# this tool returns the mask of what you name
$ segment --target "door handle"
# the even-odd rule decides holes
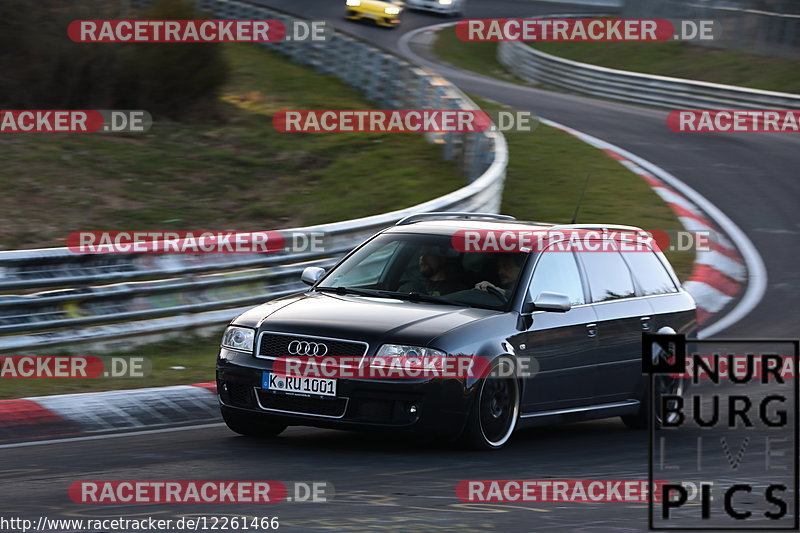
[[[597,336],[597,325],[596,323],[586,324],[587,333],[589,337],[593,337]]]
[[[648,317],[643,317],[640,319],[641,323],[642,330],[650,330],[651,327],[650,324],[651,317],[647,316]]]

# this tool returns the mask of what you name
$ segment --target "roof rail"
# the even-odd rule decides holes
[[[604,232],[611,230],[641,233],[648,233],[644,230],[637,227],[625,225],[605,224],[560,224],[548,228],[548,230],[574,229],[601,230]]]
[[[397,226],[411,224],[423,220],[446,219],[450,218],[473,219],[485,219],[513,221],[517,218],[507,215],[489,213],[461,212],[428,212],[414,214],[404,217],[395,224]]]

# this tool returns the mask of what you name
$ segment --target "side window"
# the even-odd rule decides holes
[[[557,292],[565,294],[569,297],[572,305],[580,305],[585,303],[583,288],[574,255],[570,252],[550,251],[544,251],[537,263],[529,289],[529,294],[532,300],[536,299],[540,292],[545,291]]]
[[[671,293],[677,292],[677,289],[671,278],[656,254],[652,252],[632,252],[623,254],[624,259],[629,266],[638,284],[638,294],[644,296]]]
[[[633,282],[629,270],[620,253],[616,251],[610,252],[581,252],[581,259],[584,265],[589,283],[592,301],[597,302],[635,296]]]

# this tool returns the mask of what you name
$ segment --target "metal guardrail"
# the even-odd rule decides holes
[[[498,44],[498,60],[515,75],[529,82],[540,83],[580,93],[621,101],[672,109],[686,108],[695,109],[792,109],[800,107],[800,95],[768,91],[676,78],[617,70],[569,60],[536,50],[523,42],[509,41]]]
[[[305,287],[298,279],[305,266],[331,266],[349,250],[378,231],[411,214],[427,211],[470,211],[497,212],[500,205],[508,156],[505,140],[500,132],[489,132],[427,135],[432,141],[442,145],[444,159],[457,161],[468,182],[465,187],[423,204],[375,216],[284,231],[324,234],[324,253],[304,253],[189,255],[149,254],[78,254],[62,248],[0,252],[0,352],[15,352],[35,347],[88,343],[106,348],[128,346],[132,339],[152,339],[187,328],[217,327],[248,307],[272,298],[300,291]],[[336,32],[324,42],[288,42],[268,43],[263,45],[288,56],[295,62],[311,66],[321,73],[333,75],[365,93],[368,99],[385,108],[442,109],[479,109],[473,102],[450,83],[431,72],[352,37]],[[221,19],[278,19],[288,27],[296,17],[245,1],[200,0],[200,7]]]
[[[714,20],[724,28],[722,34],[711,41],[696,41],[694,44],[716,48],[725,48],[772,56],[795,58],[800,55],[800,4],[795,0],[771,0],[767,2],[759,0],[627,0],[622,11],[623,18],[657,18]]]

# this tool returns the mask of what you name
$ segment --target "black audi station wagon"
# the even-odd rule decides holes
[[[643,231],[629,226],[557,225],[518,221],[509,216],[475,213],[426,213],[410,216],[367,240],[327,272],[314,266],[304,269],[301,279],[311,287],[305,292],[269,301],[236,317],[225,331],[217,362],[217,383],[223,419],[234,432],[255,436],[276,436],[290,424],[334,428],[392,428],[437,434],[479,449],[500,449],[518,427],[619,416],[630,427],[643,427],[647,420],[647,380],[642,376],[641,332],[692,334],[696,327],[695,304],[660,251],[622,252],[618,236]],[[362,378],[305,378],[301,387],[273,371],[280,357],[317,358],[331,354],[366,361],[382,355],[433,357],[452,355],[481,358],[494,370],[504,361],[534,361],[534,371],[491,373],[473,376],[381,379]],[[467,230],[504,232],[569,230],[596,229],[604,251],[575,251],[554,238],[535,250],[497,251],[464,251],[453,245],[456,234]],[[682,391],[680,380],[665,377],[658,390],[674,393]]]

